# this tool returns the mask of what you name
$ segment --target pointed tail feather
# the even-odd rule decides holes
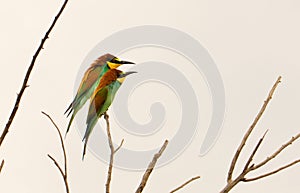
[[[70,119],[67,129],[65,135],[65,139],[66,137],[66,136],[69,131],[71,125],[75,116],[75,114],[73,113]]]
[[[73,107],[73,102],[70,104],[66,111],[64,112],[64,114],[67,114],[67,118],[70,114],[72,111],[74,109],[72,107]],[[68,113],[68,114],[67,113]]]
[[[88,141],[91,131],[92,128],[90,128],[90,124],[88,124],[85,134],[82,140],[83,142],[84,140],[84,145],[82,157],[82,160],[84,160],[84,157],[86,153],[86,149]]]
[[[84,141],[84,145],[82,157],[82,162],[84,159],[84,155],[85,157],[87,144],[89,137],[89,131],[88,133],[89,128],[89,124],[88,124],[83,138],[82,141]]]
[[[92,119],[91,119],[89,123],[87,123],[87,127],[83,138],[82,141],[84,141],[84,147],[83,151],[82,160],[84,160],[84,156],[86,152],[86,147],[91,133],[94,127],[97,122],[97,117],[96,117]]]
[[[84,159],[84,157],[86,153],[86,149],[88,138],[86,138],[84,143],[84,147],[82,157],[82,162]]]
[[[74,113],[74,108],[72,107],[68,113],[67,116],[68,118],[69,116],[73,111]]]

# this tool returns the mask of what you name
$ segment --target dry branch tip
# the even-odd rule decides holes
[[[171,193],[173,193],[181,189],[193,181],[199,179],[200,177],[201,176],[197,176],[195,177],[194,177],[184,183],[170,192]]]

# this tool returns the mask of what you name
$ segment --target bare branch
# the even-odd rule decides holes
[[[281,76],[279,76],[277,80],[274,84],[268,95],[268,96],[256,117],[250,127],[246,132],[232,160],[228,174],[227,179],[227,185],[219,192],[222,193],[227,193],[235,186],[240,182],[242,181],[246,181],[246,177],[245,176],[250,172],[258,168],[253,163],[251,166],[251,162],[252,162],[255,155],[262,143],[264,139],[267,132],[265,132],[256,145],[250,156],[247,161],[242,171],[236,178],[232,179],[232,174],[239,156],[248,139],[248,138],[258,122],[262,116],[274,93],[277,87],[281,80]],[[262,176],[265,177],[274,174],[272,172]],[[287,167],[282,167],[284,168],[280,168],[280,171],[281,170]],[[280,152],[279,153],[275,155],[275,156],[279,154]],[[263,177],[258,176],[261,178]]]
[[[261,175],[257,177],[251,178],[246,179],[248,178],[246,178],[242,181],[247,182],[258,180],[263,178],[274,174],[278,172],[288,168],[300,162],[300,159],[297,160],[291,163],[281,167],[271,172]]]
[[[123,144],[124,140],[123,138],[120,144],[117,148],[117,149],[114,148],[110,130],[109,117],[107,113],[105,111],[104,116],[104,117],[106,121],[107,127],[106,127],[108,139],[110,150],[110,159],[108,171],[106,185],[106,193],[110,193],[110,184],[112,176],[112,171],[113,167],[114,157],[115,154],[121,147]]]
[[[124,142],[124,140],[123,138],[120,144],[114,151],[115,154],[122,146]]]
[[[232,160],[228,174],[227,181],[227,182],[231,182],[232,180],[232,176],[236,163],[241,152],[246,143],[247,140],[250,135],[258,122],[263,114],[267,106],[272,98],[273,94],[281,80],[281,76],[280,75],[270,91],[267,98],[264,102],[264,103],[256,117],[250,127],[247,131],[242,140]]]
[[[300,137],[300,133],[298,134],[294,137],[292,137],[289,141],[284,144],[275,152],[270,156],[265,159],[265,160],[258,164],[253,167],[253,171],[255,169],[257,169],[264,165],[274,158],[290,145]]]
[[[56,160],[49,154],[47,154],[49,158],[53,161],[56,167],[57,167],[63,178],[64,179],[65,179],[65,175],[64,172]]]
[[[106,186],[105,184],[106,188],[106,193],[110,193],[110,184],[111,180],[112,172],[114,157],[114,149],[111,135],[110,131],[109,116],[105,113],[104,117],[106,121],[107,127],[107,133],[109,145],[111,153],[110,154],[110,160],[108,172]]]
[[[173,193],[181,189],[188,184],[195,180],[200,178],[200,176],[195,176],[197,177],[192,178],[180,186],[170,192],[171,193]]]
[[[5,162],[4,159],[3,159],[0,166],[0,174],[1,172]]]
[[[245,165],[243,172],[244,170],[244,172],[248,170],[249,168],[250,163],[252,162],[253,158],[261,144],[265,137],[268,131],[268,129],[260,139],[253,151],[246,164]],[[254,166],[250,167],[253,168],[253,167]]]
[[[44,112],[41,113],[43,114],[49,118],[49,119],[55,127],[59,135],[60,140],[62,149],[63,150],[64,164],[64,172],[63,170],[58,163],[52,156],[48,154],[48,156],[54,163],[60,172],[63,178],[66,190],[67,193],[71,192],[69,190],[67,174],[67,159],[65,147],[63,140],[63,138],[59,128],[50,116]]]
[[[143,190],[147,182],[149,177],[153,170],[156,164],[156,163],[162,154],[168,144],[168,140],[165,140],[164,144],[163,145],[159,151],[159,152],[155,154],[152,160],[148,166],[148,167],[144,174],[141,182],[135,193],[141,193]]]
[[[0,146],[1,146],[4,139],[9,131],[9,129],[11,125],[18,110],[19,106],[21,100],[25,90],[28,86],[27,84],[32,70],[35,64],[35,62],[40,52],[43,48],[44,44],[49,37],[50,33],[54,27],[57,21],[61,15],[67,4],[68,0],[65,0],[57,15],[55,17],[47,32],[45,34],[40,44],[33,57],[29,67],[28,67],[23,83],[16,100],[12,111],[0,138]]]
[[[63,150],[64,162],[64,172],[66,176],[67,174],[67,159],[65,147],[62,135],[60,131],[60,130],[56,124],[50,116],[51,115],[49,115],[44,112],[41,113],[48,117],[57,130],[57,131],[59,135],[60,140],[62,149]]]

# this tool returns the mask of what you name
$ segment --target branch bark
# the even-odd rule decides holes
[[[281,171],[290,167],[300,162],[300,159],[296,160],[290,163],[275,170],[265,174],[252,178],[246,178],[242,181],[247,182],[258,180],[269,176]]]
[[[112,177],[112,173],[114,158],[115,153],[120,149],[123,144],[124,140],[123,138],[119,146],[115,149],[114,147],[112,138],[110,130],[109,117],[107,113],[105,111],[104,116],[104,120],[105,118],[107,126],[106,128],[108,139],[110,150],[110,159],[108,171],[106,185],[106,193],[110,193],[110,184]]]
[[[237,161],[242,150],[245,145],[248,138],[252,132],[258,122],[263,114],[273,95],[277,87],[281,80],[281,76],[280,75],[270,91],[267,98],[264,103],[260,110],[255,119],[248,130],[247,131],[242,140],[232,160],[228,174],[227,178],[227,182],[230,183],[232,180],[232,175]]]
[[[193,181],[198,179],[201,177],[199,176],[195,176],[197,177],[192,178],[186,182],[175,189],[170,192],[171,193],[173,193],[181,189]]]
[[[267,130],[262,137],[261,137],[256,146],[252,152],[252,153],[249,158],[246,164],[245,165],[243,172],[244,170],[244,172],[248,170],[249,169],[249,165],[250,167],[252,170],[254,165],[252,165],[250,166],[251,162],[252,162],[254,157],[256,153],[263,141],[268,131],[269,130]]]
[[[231,164],[228,174],[227,179],[227,185],[222,189],[220,193],[227,193],[235,186],[240,182],[249,182],[257,180],[276,174],[276,173],[286,169],[300,162],[300,159],[294,161],[277,169],[259,176],[250,178],[246,178],[246,175],[253,171],[258,169],[261,167],[266,165],[266,164],[277,156],[285,149],[289,146],[295,141],[300,138],[300,133],[293,137],[287,142],[283,144],[280,148],[271,155],[257,165],[253,163],[252,162],[255,155],[263,141],[267,132],[261,137],[251,154],[246,163],[243,170],[236,178],[232,180],[232,174],[235,167],[235,165],[240,154],[249,136],[253,130],[257,123],[260,118],[264,112],[266,108],[266,107],[271,99],[275,90],[280,82],[281,78],[282,77],[279,77],[273,86],[267,98],[254,121],[250,127],[247,131],[237,151],[236,152]]]
[[[3,159],[0,166],[0,174],[1,172],[5,162],[4,159]]]
[[[300,133],[298,134],[297,135],[293,137],[288,141],[284,144],[276,151],[270,156],[265,159],[265,160],[258,164],[253,167],[253,169],[257,169],[266,164],[273,159],[278,155],[285,149],[298,139],[299,139],[300,135]]]
[[[42,39],[40,44],[36,51],[28,68],[21,88],[18,95],[14,105],[13,109],[11,113],[4,129],[0,138],[0,146],[1,146],[7,134],[17,112],[23,95],[25,90],[28,86],[27,84],[31,73],[34,66],[37,58],[43,48],[44,45],[56,23],[64,10],[68,2],[68,0],[65,0],[58,13],[55,17],[52,23]]]
[[[166,148],[168,144],[168,140],[165,140],[164,144],[163,145],[159,151],[159,152],[155,154],[152,160],[148,166],[148,167],[144,174],[141,182],[140,183],[140,184],[135,193],[141,193],[146,185],[147,181],[148,181],[149,177],[153,170],[156,164],[156,163]]]

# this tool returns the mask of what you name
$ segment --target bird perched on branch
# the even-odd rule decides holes
[[[115,69],[110,69],[104,74],[100,80],[100,82],[96,89],[91,98],[88,114],[86,122],[87,126],[83,139],[84,143],[84,146],[82,159],[84,159],[84,157],[86,150],[86,146],[90,135],[99,118],[107,111],[113,100],[118,90],[125,79],[125,77],[131,74],[137,72],[131,71],[125,73],[119,70]]]
[[[110,54],[105,54],[94,61],[91,65],[87,70],[84,75],[81,82],[76,95],[74,99],[65,112],[66,115],[67,113],[67,118],[72,112],[72,115],[69,122],[66,133],[67,134],[69,130],[73,120],[78,111],[81,109],[86,102],[91,97],[99,83],[102,76],[110,69],[115,69],[124,64],[134,64],[133,62],[125,61],[123,61],[116,57]]]

